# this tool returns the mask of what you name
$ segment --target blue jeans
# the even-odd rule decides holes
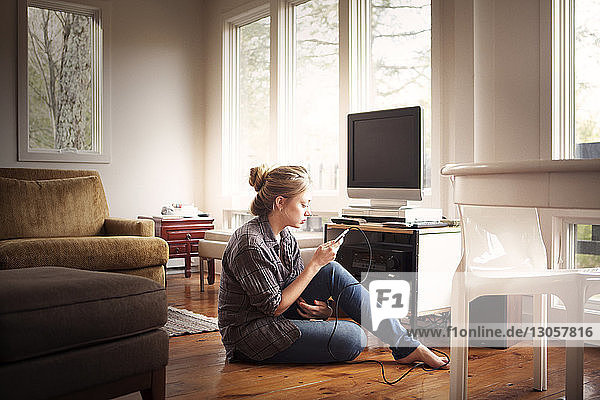
[[[330,348],[335,357],[330,356],[327,346],[335,321],[308,321],[298,314],[298,306],[294,303],[283,315],[300,329],[301,335],[290,347],[263,361],[269,363],[323,363],[352,360],[360,354],[366,344],[366,336],[360,326],[350,321],[339,321],[331,342]],[[364,307],[366,321],[362,321],[362,326],[390,346],[395,360],[405,357],[416,349],[421,343],[411,337],[397,319],[386,319],[382,321],[376,331],[372,330],[369,293],[362,285],[358,284],[345,289],[340,298],[339,307],[357,323],[361,324],[361,307]],[[330,297],[337,300],[341,290],[345,287],[358,281],[338,263],[334,261],[321,268],[304,291],[301,296],[308,304],[314,304],[315,299],[325,301]]]

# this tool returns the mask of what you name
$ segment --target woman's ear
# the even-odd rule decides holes
[[[284,200],[285,200],[283,196],[277,196],[274,203],[276,205],[277,209],[281,211],[282,208],[284,204]]]

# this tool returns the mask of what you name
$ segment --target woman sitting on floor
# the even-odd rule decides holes
[[[218,303],[218,316],[219,328],[229,361],[258,361],[268,363],[322,363],[353,360],[361,353],[367,340],[361,326],[349,321],[338,321],[335,333],[328,347],[334,321],[327,321],[333,312],[326,302],[331,297],[337,300],[341,291],[339,307],[356,322],[361,321],[361,304],[365,309],[367,318],[362,325],[390,346],[394,359],[401,363],[423,362],[433,368],[443,367],[447,360],[438,356],[407,334],[406,329],[395,319],[387,319],[381,322],[377,330],[372,331],[368,291],[361,285],[350,285],[358,281],[335,260],[340,243],[327,242],[319,246],[310,262],[304,266],[297,242],[287,226],[299,228],[310,214],[310,178],[305,168],[298,166],[284,166],[269,170],[263,166],[251,168],[249,181],[257,193],[250,210],[257,217],[246,223],[233,234],[224,253]]]

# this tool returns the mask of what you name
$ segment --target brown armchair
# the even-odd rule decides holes
[[[168,260],[168,245],[163,239],[154,237],[154,222],[150,220],[129,220],[109,217],[108,206],[100,177],[97,171],[11,168],[0,168],[0,270],[31,267],[54,266],[100,271],[118,272],[146,277],[164,285],[165,281],[164,267]]]

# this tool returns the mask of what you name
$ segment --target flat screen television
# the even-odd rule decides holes
[[[406,204],[405,200],[422,200],[422,194],[422,114],[420,106],[348,114],[348,170],[347,191],[350,198],[363,198],[371,199],[371,205],[384,204]]]

